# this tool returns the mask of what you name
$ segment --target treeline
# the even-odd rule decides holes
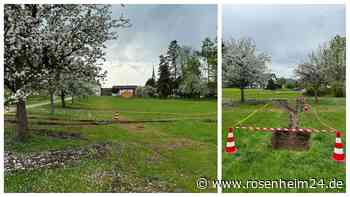
[[[255,43],[252,39],[246,38],[236,40],[230,39],[223,41],[223,87],[236,87],[241,89],[241,102],[245,102],[244,91],[247,88],[257,88],[273,90],[284,88],[288,88],[296,90],[304,90],[304,94],[314,95],[316,102],[320,101],[318,97],[322,94],[332,94],[336,97],[341,97],[345,96],[345,90],[346,60],[345,62],[346,52],[346,38],[338,35],[332,39],[317,50],[310,53],[306,62],[297,66],[295,70],[296,79],[277,78],[275,74],[269,72],[267,66],[271,61],[271,56],[263,52],[257,52]]]
[[[297,90],[298,88],[298,83],[296,79],[280,77],[281,78],[276,77],[275,74],[271,74],[272,77],[268,79],[265,89],[269,90],[286,89]]]
[[[148,97],[152,97],[167,98],[171,97],[176,98],[208,98],[217,96],[217,43],[215,39],[206,38],[202,41],[200,50],[194,50],[193,48],[179,45],[178,41],[174,40],[170,42],[167,52],[159,56],[158,76],[156,76],[153,69],[152,77],[148,79],[144,87],[137,88],[137,96]]]
[[[295,81],[289,79],[272,77],[268,82],[266,88],[272,90],[282,88],[304,89],[304,94],[316,97],[314,102],[319,103],[319,96],[327,95],[331,95],[335,97],[344,97],[346,92],[345,80],[346,76],[346,38],[338,35],[326,43],[325,43],[316,50],[311,52],[308,56],[307,60],[303,63],[298,65],[294,71],[297,77]]]
[[[302,87],[305,87],[308,92],[314,95],[316,102],[319,102],[319,97],[321,93],[329,91],[336,97],[345,97],[346,87],[345,81],[346,77],[346,38],[341,36],[337,35],[327,43],[317,49],[309,54],[307,61],[299,65],[295,71],[298,78],[298,80]]]

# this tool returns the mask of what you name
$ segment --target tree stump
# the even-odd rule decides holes
[[[296,132],[281,131],[277,131],[273,133],[271,141],[272,143],[272,147],[275,149],[279,149],[302,150],[308,150],[310,146],[309,140],[310,138],[310,133],[306,132],[294,131]],[[287,100],[281,100],[281,99],[273,101],[273,104],[278,106],[281,107],[287,111],[289,115],[289,119],[288,128],[295,128],[295,129],[299,128],[299,111],[300,113],[303,109],[304,103],[305,102],[303,97],[297,97],[295,107],[292,107],[289,105]]]

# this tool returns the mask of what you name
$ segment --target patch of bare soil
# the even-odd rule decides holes
[[[52,131],[45,129],[31,129],[35,134],[42,135],[57,139],[65,139],[82,140],[86,140],[86,138],[84,138],[80,132],[76,132],[58,131]]]
[[[124,120],[120,119],[120,120],[116,122],[120,123],[125,124],[142,123],[150,123],[155,122],[153,123],[169,122],[174,122],[179,120],[183,120],[181,119],[171,118],[173,119],[162,119],[146,120]]]
[[[79,120],[68,120],[53,118],[34,118],[39,120],[31,121],[30,120],[30,124],[35,125],[59,125],[78,126],[87,126],[102,125],[113,124],[113,121],[109,120],[89,120],[85,119]],[[8,119],[8,118],[4,120],[6,122],[15,124],[18,121],[15,119]]]
[[[120,116],[119,119],[120,120],[112,121],[120,125],[121,127],[126,129],[130,131],[143,131],[144,129],[144,124],[142,123],[160,123],[165,122],[163,123],[172,122],[183,120],[182,118],[175,118],[163,119],[145,120],[129,120],[126,118],[122,116]],[[216,120],[208,118],[203,118],[205,119],[197,119],[207,123],[216,123]]]
[[[150,158],[150,160],[154,161],[155,158],[157,158],[161,157],[159,150],[165,150],[174,151],[179,148],[192,148],[199,149],[206,148],[206,144],[201,142],[194,141],[190,139],[184,138],[170,138],[167,143],[161,144],[145,144],[143,145],[151,149],[154,153]]]
[[[141,192],[150,193],[167,192],[171,192],[175,184],[170,184],[164,181],[149,178],[145,177],[139,177],[134,174],[128,173],[118,168],[114,168],[113,170],[108,171],[104,171],[100,170],[95,172],[88,177],[87,177],[89,181],[93,182],[99,185],[107,185],[107,192],[116,192],[120,193],[125,192]]]
[[[187,148],[192,147],[194,146],[196,142],[190,139],[184,138],[174,138],[169,141],[169,142],[166,146],[167,148],[171,150],[175,150],[179,148]]]
[[[129,131],[137,132],[140,131],[144,131],[144,124],[139,122],[134,122],[130,121],[124,117],[120,117],[118,121],[116,122],[121,124],[118,124],[123,128]]]
[[[159,150],[155,150],[155,148],[152,153],[149,157],[145,158],[146,163],[149,165],[158,165],[160,162],[162,158],[162,156]]]
[[[158,175],[144,176],[137,175],[137,174],[134,168],[128,169],[122,167],[119,162],[118,162],[113,165],[113,168],[109,170],[103,169],[97,169],[90,174],[86,179],[88,181],[101,186],[102,188],[106,188],[106,192],[145,192],[149,193],[153,192],[173,192],[175,191],[180,192],[183,190],[176,187],[176,184],[170,183],[161,179]],[[135,154],[131,149],[140,145],[136,143],[128,143],[126,147],[125,144],[117,144],[112,147],[111,151],[114,151],[113,155],[123,157],[126,153],[129,160],[137,159]],[[147,165],[159,165],[163,157],[160,153],[160,149],[155,147],[153,144],[144,144],[151,149],[151,153],[144,158]]]
[[[28,119],[31,120],[31,119],[36,120],[36,119],[45,120],[65,120],[61,118],[51,117],[49,117],[41,115],[28,115]],[[15,120],[16,116],[15,114],[6,114],[6,116],[4,117],[8,118]]]
[[[182,119],[164,119],[156,120],[158,119],[152,120],[129,120],[125,118],[121,117],[120,118],[120,119],[116,121],[106,120],[69,120],[69,121],[62,119],[41,119],[37,121],[33,121],[29,122],[32,124],[43,125],[68,125],[72,126],[95,125],[103,125],[116,123],[125,124],[129,124],[132,125],[128,127],[133,128],[143,128],[143,124],[141,123],[147,123],[158,122],[156,123],[163,122],[174,122]],[[6,122],[13,123],[17,123],[17,119],[5,119]],[[210,121],[212,120],[208,120],[206,121]]]
[[[306,132],[292,132],[294,133],[287,132],[281,131],[283,132],[274,132],[271,139],[272,147],[275,149],[282,149],[297,150],[301,151],[304,150],[308,150],[310,147],[310,140],[311,134]]]
[[[226,99],[222,102],[223,107],[239,107],[242,103],[239,101],[237,101]],[[254,105],[258,105],[265,104],[271,101],[267,100],[261,100],[251,99],[247,99],[245,102],[245,104]]]
[[[30,121],[30,124],[45,125],[76,125],[76,124],[80,125],[82,124],[78,122],[78,123],[73,122],[69,121],[69,122],[64,121],[50,120],[40,120],[38,121]],[[15,119],[5,119],[5,122],[13,123],[13,124],[17,123],[17,120]]]

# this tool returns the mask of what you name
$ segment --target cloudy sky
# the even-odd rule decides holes
[[[206,37],[216,38],[217,32],[217,9],[215,5],[127,5],[123,7],[119,5],[115,5],[112,10],[115,18],[119,17],[122,13],[131,20],[132,27],[119,30],[119,39],[107,43],[107,50],[106,61],[103,68],[108,71],[107,81],[102,85],[105,87],[110,87],[113,85],[143,85],[148,78],[151,77],[153,65],[157,69],[160,54],[165,53],[169,43],[173,40],[178,40],[179,44],[193,47],[199,49],[201,41]]]
[[[223,39],[234,38],[249,37],[255,40],[256,44],[258,50],[263,51],[271,55],[272,59],[272,63],[270,67],[271,71],[277,74],[277,76],[294,77],[293,71],[296,65],[306,59],[308,53],[317,48],[321,45],[328,41],[337,34],[345,36],[345,7],[340,5],[225,5],[223,8]]]

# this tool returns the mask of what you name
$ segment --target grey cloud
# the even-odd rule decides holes
[[[230,37],[236,38],[247,37],[253,38],[256,42],[258,50],[264,51],[268,53],[272,56],[272,71],[277,73],[280,76],[292,76],[295,65],[302,62],[306,58],[307,54],[321,45],[328,41],[337,34],[345,35],[345,7],[341,5],[225,5],[223,9],[223,38],[226,39]]]
[[[216,37],[217,25],[217,9],[216,5],[126,5],[124,8],[119,5],[113,5],[112,11],[114,17],[119,17],[121,13],[130,19],[132,24],[130,28],[119,29],[118,39],[107,43],[106,57],[107,61],[104,67],[109,73],[108,80],[105,86],[110,86],[114,84],[123,84],[128,83],[142,85],[151,75],[153,66],[158,65],[159,55],[166,52],[169,42],[176,39],[182,45],[186,45],[198,49],[202,40],[206,37]],[[139,76],[137,73],[143,73]]]

